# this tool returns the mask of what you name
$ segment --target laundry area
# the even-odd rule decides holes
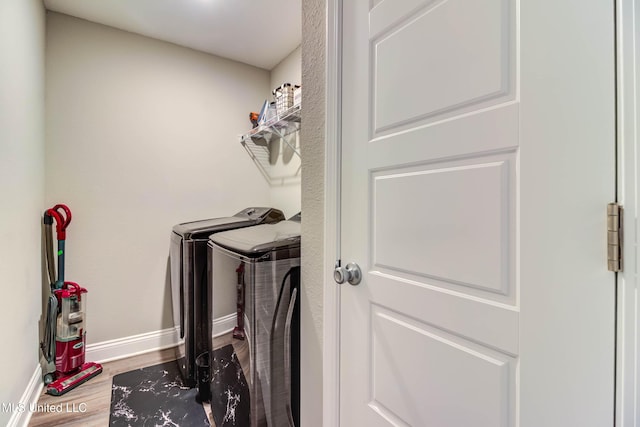
[[[299,425],[300,355],[299,295],[300,289],[300,213],[287,221],[281,211],[276,209],[251,207],[231,217],[197,221],[175,226],[171,239],[171,276],[173,315],[180,338],[176,351],[176,360],[184,386],[197,387],[196,400],[200,402],[219,402],[219,406],[211,405],[212,415],[217,425]],[[214,337],[225,333],[212,330],[212,325],[230,311],[235,311],[231,354],[223,358],[217,352]],[[224,374],[231,359],[240,367],[229,376]],[[224,422],[232,413],[235,421],[230,424]],[[248,353],[248,358],[242,359],[235,354]],[[231,394],[231,388],[240,389]]]
[[[4,203],[0,223],[0,270],[2,274],[0,424],[10,427],[63,426],[453,426],[637,427],[640,377],[637,228],[640,166],[638,96],[638,0],[595,1],[580,9],[572,1],[195,0],[1,0],[0,9],[0,194]]]
[[[142,405],[156,407],[156,413],[134,414],[139,402],[123,400],[137,386],[167,375],[168,386],[197,406],[211,425],[282,426],[299,424],[299,338],[302,144],[301,29],[301,0],[262,2],[89,1],[45,0],[42,14],[44,129],[41,171],[44,184],[40,223],[34,223],[52,256],[42,253],[42,289],[32,293],[39,306],[31,310],[47,354],[32,345],[25,353],[39,352],[42,367],[32,388],[42,387],[41,405],[73,402],[74,397],[102,386],[107,376],[113,380],[107,418],[91,418],[92,413],[51,414],[33,411],[29,425],[58,425],[83,420],[91,425],[142,425],[142,421],[175,417],[181,403],[159,402],[159,395],[144,394]],[[151,352],[162,352],[164,359],[124,372],[115,372],[108,363],[136,358]],[[54,363],[67,355],[55,346],[72,335],[76,341],[64,341],[80,353],[73,366]],[[233,360],[241,367],[242,383],[232,383],[223,367]],[[85,379],[76,369],[85,362],[94,364]],[[240,404],[227,390],[242,385]],[[66,226],[66,245],[60,250],[60,229]],[[55,271],[46,274],[48,266],[64,270],[62,281]],[[74,214],[67,225],[61,205]],[[62,385],[55,391],[48,385],[58,380]]]

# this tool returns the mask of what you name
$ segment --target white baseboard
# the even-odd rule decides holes
[[[94,362],[103,363],[156,350],[161,350],[177,345],[177,331],[173,328],[163,330],[136,335],[87,345],[86,350],[85,360]]]
[[[18,404],[19,410],[14,411],[7,425],[9,427],[27,427],[32,415],[30,408],[36,405],[43,389],[42,372],[40,364],[38,364]]]
[[[176,327],[168,329],[87,345],[86,350],[86,360],[101,363],[172,347],[178,344],[178,331]],[[9,427],[27,427],[32,413],[29,408],[36,405],[44,387],[42,379],[42,367],[38,364],[18,404],[19,410],[15,410],[7,425]],[[212,331],[215,337],[231,332],[236,324],[236,313],[213,320]]]
[[[220,318],[213,321],[213,329],[212,327],[213,336],[216,337],[223,335],[232,331],[236,325],[237,316],[235,312],[226,316]]]
[[[172,347],[178,344],[178,328],[169,328],[163,330],[141,334],[133,336],[116,339],[94,344],[87,345],[86,350],[86,360],[101,363],[107,362]],[[227,333],[233,329],[236,324],[236,313],[214,320],[212,329],[214,337]]]

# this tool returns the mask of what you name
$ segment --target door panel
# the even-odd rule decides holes
[[[614,276],[606,271],[606,205],[614,196],[613,10],[610,2],[598,0],[586,10],[569,1],[462,0],[343,1],[342,202],[341,262],[358,262],[364,273],[360,286],[341,285],[341,425],[346,426],[531,426],[610,426],[613,418]]]
[[[402,273],[388,274],[381,270],[371,270],[367,275],[366,291],[371,303],[378,303],[383,306],[437,327],[442,330],[502,351],[508,355],[518,354],[518,312],[516,307],[498,303],[463,293],[451,291],[428,280],[415,281],[407,278]],[[349,307],[345,321],[351,321],[353,307]],[[416,366],[422,366],[418,359],[422,355],[416,354]],[[349,337],[349,341],[361,337],[359,332],[356,336]]]
[[[370,124],[372,136],[382,136],[392,131],[411,128],[504,102],[514,98],[516,57],[513,52],[514,44],[515,14],[510,0],[487,0],[480,2],[469,2],[464,0],[383,2],[371,11],[369,35],[372,103]],[[426,56],[420,52],[430,52]]]
[[[374,135],[418,120],[431,119],[444,113],[464,111],[479,103],[507,95],[509,90],[510,52],[503,46],[508,44],[509,19],[508,2],[503,0],[489,0],[474,2],[462,0],[426,1],[427,7],[422,6],[418,15],[411,14],[396,22],[390,21],[377,7],[371,14],[372,25],[370,29],[374,118],[372,122]],[[420,52],[430,52],[421,56]]]
[[[508,286],[512,282],[510,249],[514,244],[512,225],[515,212],[515,199],[512,194],[515,160],[514,156],[504,156],[476,158],[453,162],[441,162],[374,173],[371,194],[373,205],[371,210],[373,227],[373,267],[398,271],[447,283],[462,291],[473,288],[504,296],[516,294]],[[467,192],[467,188],[475,188],[473,192]],[[398,221],[399,212],[403,220]]]
[[[370,407],[394,425],[430,426],[451,425],[460,426],[507,426],[514,418],[513,408],[515,384],[515,360],[505,355],[412,319],[379,306],[373,306],[372,311],[371,400]],[[424,369],[415,370],[406,368],[417,362],[412,354],[421,354],[420,366]],[[463,410],[458,406],[460,402],[469,402]],[[421,397],[426,393],[433,398],[427,399]]]

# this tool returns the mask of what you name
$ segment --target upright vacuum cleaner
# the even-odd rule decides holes
[[[46,392],[51,395],[58,396],[67,392],[102,372],[102,365],[92,362],[85,363],[85,343],[86,338],[85,321],[85,310],[83,296],[88,291],[76,283],[64,281],[66,229],[72,219],[71,210],[65,205],[59,204],[44,212],[46,262],[50,283],[51,293],[48,300],[47,315],[44,336],[41,347],[46,362],[43,372],[43,379],[47,388]],[[55,219],[58,249],[57,256],[58,273],[56,278],[54,260],[52,234],[52,226]]]

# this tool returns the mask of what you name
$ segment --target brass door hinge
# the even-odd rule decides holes
[[[623,207],[616,203],[610,203],[607,207],[607,216],[608,214],[607,229],[608,255],[608,270],[614,272],[619,272],[623,270],[622,242],[623,242],[622,228],[623,214]]]

